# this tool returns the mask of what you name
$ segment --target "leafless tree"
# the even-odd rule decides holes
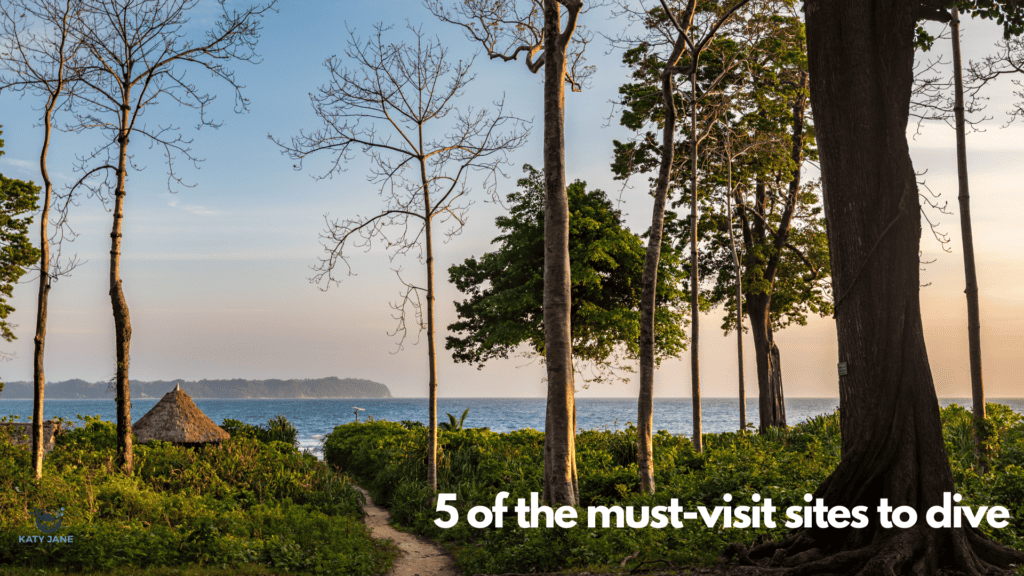
[[[564,123],[565,85],[579,92],[594,69],[586,65],[583,53],[591,37],[578,23],[579,16],[601,3],[593,0],[441,0],[425,0],[426,7],[442,21],[461,26],[469,39],[483,46],[489,58],[507,62],[517,60],[522,53],[528,70],[534,74],[544,68],[544,171],[546,179],[544,293],[543,305],[547,383],[547,406],[545,432],[543,499],[552,504],[576,505],[579,501],[575,449],[575,410],[570,318],[569,214],[566,188]]]
[[[140,119],[162,97],[198,111],[199,126],[220,126],[205,115],[214,97],[186,79],[186,69],[203,69],[233,88],[236,112],[246,110],[248,103],[226,62],[235,61],[256,62],[254,48],[259,37],[261,18],[274,7],[274,1],[233,11],[224,0],[217,0],[221,13],[212,26],[200,35],[191,31],[190,18],[200,0],[83,0],[82,15],[74,36],[87,55],[80,78],[83,88],[76,97],[79,106],[72,131],[99,130],[108,136],[105,144],[80,159],[81,176],[68,195],[83,187],[105,202],[113,202],[110,260],[110,294],[115,326],[118,465],[128,474],[133,470],[129,375],[129,356],[131,329],[128,305],[121,286],[120,263],[124,202],[129,169],[138,169],[129,150],[130,141],[140,137],[164,152],[168,169],[168,187],[183,183],[173,162],[180,156],[195,164],[199,161],[191,152],[191,140],[183,137],[176,127],[168,125],[149,126]]]
[[[919,134],[923,120],[941,120],[955,128],[957,144],[958,192],[968,315],[968,335],[973,411],[975,422],[975,449],[980,470],[986,469],[984,432],[985,407],[980,336],[980,311],[970,209],[969,183],[966,153],[966,134],[968,126],[975,131],[979,123],[990,118],[973,119],[967,115],[976,113],[983,108],[979,91],[991,79],[978,68],[969,71],[969,83],[965,83],[960,48],[960,13],[955,5],[949,11],[949,28],[936,38],[951,41],[953,77],[934,76],[929,74],[938,67],[948,63],[940,59],[931,59],[925,64],[915,63],[915,81],[911,101],[911,116],[917,118]],[[931,228],[933,234],[947,252],[948,236],[937,229],[937,225],[925,210],[926,205],[943,214],[950,214],[945,204],[941,205],[933,198],[920,194],[922,201],[922,213]]]
[[[56,232],[52,237],[49,229],[53,196],[53,185],[48,168],[48,156],[55,112],[73,101],[82,43],[71,33],[82,11],[82,0],[11,0],[0,5],[0,89],[32,94],[43,99],[42,117],[43,141],[39,155],[39,163],[43,184],[43,199],[40,217],[40,241],[39,286],[34,344],[34,391],[32,445],[32,464],[35,477],[41,479],[43,458],[43,408],[45,391],[44,355],[49,291],[54,280],[70,273],[78,261],[73,257],[62,262],[60,251],[65,234],[74,234],[66,225],[68,204],[58,207]]]
[[[1017,36],[998,40],[996,44],[997,53],[986,57],[976,62],[972,61],[968,67],[966,81],[969,86],[979,84],[984,85],[1004,75],[1015,76],[1024,75],[1024,37]],[[1011,81],[1018,88],[1013,93],[1019,99],[1007,113],[1007,124],[1024,117],[1024,80],[1016,78]]]
[[[394,307],[402,342],[408,331],[406,308],[412,305],[418,329],[427,331],[429,410],[429,431],[427,453],[428,484],[432,494],[437,492],[437,373],[434,264],[435,226],[451,224],[443,233],[447,240],[461,232],[469,204],[467,178],[473,173],[484,174],[484,187],[493,192],[508,154],[526,142],[526,123],[506,112],[503,101],[495,103],[494,112],[456,104],[474,77],[471,73],[472,60],[452,63],[440,41],[426,38],[421,29],[409,27],[414,39],[411,43],[386,41],[389,28],[377,24],[375,33],[364,42],[351,31],[344,61],[335,56],[324,62],[331,79],[309,98],[324,127],[309,133],[302,132],[288,143],[276,141],[301,169],[304,158],[319,152],[327,152],[332,158],[324,178],[340,172],[358,149],[366,153],[372,162],[368,181],[376,188],[386,204],[379,213],[340,220],[329,218],[321,240],[326,253],[317,266],[312,281],[329,286],[340,281],[335,274],[340,267],[351,274],[347,259],[352,248],[370,248],[374,242],[385,244],[392,258],[418,249],[426,264],[425,288],[407,280],[396,270],[406,290]],[[422,307],[421,293],[425,299],[425,323]]]
[[[955,6],[951,11],[954,34],[954,71],[957,75],[957,115],[958,169],[960,177],[959,197],[962,241],[964,254],[965,278],[968,313],[968,333],[974,421],[975,425],[975,445],[979,468],[987,471],[986,437],[984,424],[986,415],[986,409],[982,371],[980,333],[980,310],[971,221],[964,133],[963,79],[957,34],[959,27],[959,14]],[[969,85],[984,85],[1005,74],[1024,74],[1024,40],[1019,35],[997,41],[997,54],[987,57],[976,63],[972,61],[967,72]],[[1008,124],[1024,116],[1024,90],[1016,90],[1015,95],[1021,98],[1008,113]],[[1021,80],[1014,78],[1013,83],[1019,87],[1023,86]]]

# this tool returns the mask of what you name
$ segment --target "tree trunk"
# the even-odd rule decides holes
[[[697,158],[698,146],[696,112],[697,99],[696,88],[696,62],[694,62],[690,73],[691,93],[691,157],[692,163],[691,172],[691,235],[690,239],[691,251],[690,273],[691,277],[691,347],[690,352],[691,366],[693,435],[692,439],[696,452],[702,452],[702,422],[700,388],[699,355],[699,284],[697,227],[698,223],[697,200],[697,173],[698,165]]]
[[[34,396],[32,438],[32,462],[34,478],[41,479],[45,449],[44,434],[44,407],[45,387],[44,354],[46,331],[48,296],[51,286],[49,271],[50,253],[48,226],[52,194],[52,183],[49,176],[47,162],[48,150],[52,128],[52,113],[61,89],[59,84],[55,94],[51,94],[47,101],[44,112],[44,138],[40,156],[40,168],[44,186],[44,195],[42,211],[40,215],[40,271],[36,328],[34,340]]]
[[[571,302],[569,252],[569,216],[565,177],[564,134],[564,112],[566,61],[566,47],[560,37],[560,5],[557,0],[544,0],[545,31],[544,36],[544,163],[546,179],[544,293],[543,303],[546,369],[548,383],[544,454],[544,484],[547,503],[561,505],[573,505],[577,503],[573,486],[575,451],[573,416],[575,410],[570,321]]]
[[[437,463],[438,443],[437,420],[437,382],[434,305],[435,298],[434,283],[434,258],[432,246],[432,235],[431,222],[432,218],[429,185],[426,170],[426,161],[421,156],[420,165],[424,204],[424,224],[427,276],[427,333],[429,376],[428,382],[429,392],[429,418],[427,452],[427,484],[432,495],[437,494]],[[419,128],[419,138],[420,152],[423,152],[423,132],[421,124]]]
[[[759,388],[759,433],[764,433],[771,427],[787,427],[780,363],[778,349],[773,340],[771,328],[770,305],[770,296],[762,294],[752,294],[747,297],[747,313],[751,323],[751,332],[753,338]]]
[[[115,326],[116,364],[117,439],[117,463],[126,474],[131,474],[134,467],[132,435],[131,400],[128,373],[129,369],[131,329],[128,306],[123,293],[119,269],[125,187],[127,168],[127,156],[128,136],[126,128],[122,128],[119,140],[119,155],[111,237],[110,266],[110,295]],[[123,106],[122,111],[122,127],[128,127],[128,106]]]
[[[922,518],[909,529],[881,529],[875,514],[868,514],[869,526],[861,529],[813,529],[790,536],[781,546],[786,552],[782,565],[798,567],[794,574],[936,574],[944,568],[974,575],[998,572],[1024,560],[1024,554],[995,544],[976,530],[967,528],[933,529],[922,519],[927,508],[942,503],[944,492],[953,492],[954,486],[942,436],[938,402],[930,372],[920,316],[918,251],[921,229],[916,180],[905,135],[913,77],[915,4],[893,0],[851,0],[842,4],[826,0],[808,0],[806,10],[811,85],[824,185],[824,198],[835,299],[839,360],[848,364],[848,374],[840,378],[842,460],[814,494],[829,506],[866,506],[873,511],[884,497],[891,506],[911,505]],[[756,546],[757,555],[775,555],[777,546]]]
[[[739,431],[745,431],[747,424],[744,364],[743,341],[743,327],[742,320],[743,314],[742,269],[738,253],[733,227],[733,215],[731,198],[733,193],[732,176],[732,161],[731,148],[729,144],[729,134],[727,131],[726,150],[728,157],[728,175],[726,201],[731,253],[733,258],[735,275],[736,303],[736,324],[738,368],[739,422]]]
[[[952,9],[951,35],[953,46],[953,61],[955,80],[955,105],[959,194],[960,217],[964,258],[965,276],[968,317],[968,331],[972,395],[973,403],[975,452],[979,468],[983,471],[987,470],[984,427],[986,412],[983,382],[980,334],[980,315],[977,277],[975,265],[966,154],[963,85],[960,45],[959,12],[955,5]]]
[[[655,489],[652,440],[653,436],[653,394],[655,319],[657,277],[663,233],[665,208],[674,158],[674,142],[677,109],[675,105],[673,75],[669,69],[676,65],[682,53],[683,43],[678,40],[662,74],[662,97],[665,113],[664,125],[662,131],[662,153],[656,187],[651,229],[644,264],[640,310],[640,385],[638,399],[638,467],[640,490],[645,493],[654,493]]]

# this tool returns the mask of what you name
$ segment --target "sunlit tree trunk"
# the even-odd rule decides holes
[[[545,460],[544,475],[545,497],[550,504],[575,505],[575,431],[573,427],[573,416],[575,409],[570,320],[571,306],[569,248],[569,216],[565,177],[564,103],[565,98],[566,48],[560,37],[560,3],[555,0],[544,0],[545,23],[544,46],[544,162],[546,179],[544,293],[543,303],[545,343],[545,360],[547,375],[547,407],[545,427]]]
[[[690,239],[691,253],[690,271],[691,277],[691,340],[690,347],[692,394],[693,442],[696,452],[703,452],[699,353],[699,290],[698,245],[697,176],[698,164],[697,159],[698,147],[696,111],[697,105],[696,82],[696,73],[697,67],[693,65],[690,76],[691,90],[691,190],[691,235]]]
[[[128,132],[126,128],[129,124],[129,107],[126,103],[122,108],[121,115],[122,128],[118,140],[119,148],[111,240],[110,263],[110,295],[115,326],[116,366],[115,384],[116,388],[117,422],[117,461],[122,470],[127,474],[131,474],[134,468],[129,370],[131,329],[128,305],[123,293],[120,272],[120,260],[122,240],[122,226],[126,188]]]
[[[39,268],[40,272],[33,362],[34,384],[32,463],[35,479],[41,478],[45,450],[44,427],[44,408],[45,386],[44,354],[46,331],[48,296],[51,287],[50,276],[50,250],[48,226],[52,195],[52,183],[48,173],[47,159],[52,127],[52,114],[56,104],[56,95],[51,94],[45,106],[43,119],[44,137],[40,157],[40,169],[44,185],[44,194],[42,210],[40,214],[40,253]],[[57,87],[56,94],[60,94],[61,88]]]

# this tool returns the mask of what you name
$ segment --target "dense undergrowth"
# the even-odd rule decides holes
[[[233,436],[225,443],[194,449],[157,442],[135,446],[135,474],[125,477],[114,465],[115,427],[94,417],[84,417],[85,424],[58,438],[58,446],[45,459],[43,480],[32,480],[29,449],[0,437],[0,566],[32,571],[146,573],[258,574],[288,572],[374,576],[388,571],[396,551],[390,542],[373,540],[362,522],[362,497],[346,477],[333,472],[324,463],[296,448],[294,427],[281,417],[261,427],[228,420],[225,424]],[[61,527],[53,536],[70,536],[73,542],[19,542],[21,536],[48,536],[36,528],[31,512],[37,508],[52,512],[64,509]]]
[[[325,440],[325,461],[352,475],[381,504],[390,508],[394,522],[448,544],[465,573],[541,572],[585,568],[615,568],[633,554],[628,569],[649,561],[648,567],[711,564],[730,542],[750,543],[757,537],[781,538],[788,532],[781,521],[776,529],[707,528],[702,522],[685,522],[682,529],[587,528],[584,520],[573,528],[521,529],[513,517],[507,517],[503,528],[474,529],[466,523],[466,514],[473,505],[492,506],[497,492],[509,491],[509,505],[542,490],[542,432],[527,430],[498,434],[482,428],[443,432],[439,436],[438,492],[458,494],[459,524],[446,530],[437,527],[432,520],[448,516],[435,511],[425,485],[425,429],[416,425],[380,421],[338,426]],[[689,439],[662,431],[654,437],[657,494],[639,494],[636,463],[637,429],[580,432],[576,443],[581,504],[578,517],[586,520],[586,506],[642,506],[668,505],[673,497],[686,509],[724,504],[722,495],[732,494],[732,504],[750,503],[753,493],[769,498],[782,510],[791,505],[804,505],[803,499],[833,470],[840,458],[839,416],[836,412],[771,434],[730,433],[706,435],[704,454],[695,453]],[[1015,519],[1006,529],[986,531],[1002,543],[1024,550],[1024,492],[1024,417],[1004,406],[989,404],[993,470],[981,476],[973,466],[971,413],[954,405],[942,411],[945,439],[958,491],[964,495],[964,505],[1006,505]]]

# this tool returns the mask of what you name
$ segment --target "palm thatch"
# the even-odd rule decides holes
[[[176,385],[175,389],[168,393],[132,427],[139,442],[144,443],[154,440],[183,444],[197,444],[223,441],[230,438],[230,434],[218,426],[198,408],[192,399]]]

